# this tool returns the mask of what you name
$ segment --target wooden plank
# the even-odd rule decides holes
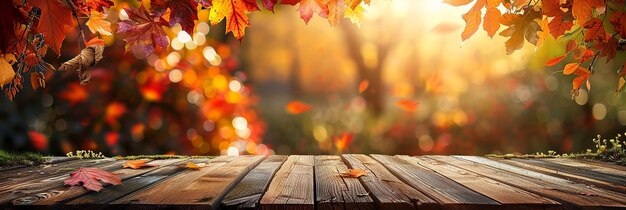
[[[613,163],[609,163],[597,160],[591,159],[581,159],[579,158],[575,160],[577,161],[587,163],[591,165],[594,165],[599,167],[610,168],[615,169],[621,171],[626,171],[626,166]]]
[[[83,187],[73,187],[64,185],[41,192],[32,194],[12,200],[12,205],[27,205],[50,206],[66,202],[70,200],[84,195],[91,192]],[[150,167],[138,169],[130,169],[128,168],[124,169],[121,164],[115,164],[117,165],[102,168],[103,170],[112,172],[118,176],[123,181],[133,177],[141,175],[157,169],[159,167]],[[159,160],[151,161],[150,164],[165,166],[172,164],[181,162],[183,160],[177,159],[169,159],[167,160]],[[103,186],[106,187],[111,185],[105,183]],[[118,161],[123,164],[124,161]]]
[[[459,168],[445,162],[429,158],[425,156],[414,157],[402,155],[398,157],[410,163],[427,168],[452,180],[470,189],[497,201],[506,208],[514,208],[518,209],[527,208],[532,209],[547,208],[559,209],[559,203],[527,191],[495,180],[488,177]]]
[[[315,180],[316,202],[319,210],[344,209],[375,209],[374,203],[368,192],[361,184],[358,178],[341,176],[340,174],[348,172],[348,167],[344,164],[339,156],[322,155],[324,156],[315,156]]]
[[[567,193],[572,195],[566,199],[554,197],[550,197],[553,199],[563,203],[574,203],[578,206],[587,207],[596,207],[600,206],[609,207],[618,207],[622,208],[626,207],[626,195],[619,193],[600,189],[595,187],[574,182],[522,168],[510,165],[486,158],[473,156],[454,156],[466,160],[471,161],[497,169],[522,176],[522,180],[524,179],[528,180],[527,184],[530,182],[538,183],[550,190],[555,191],[560,191],[564,194],[559,194],[560,197]],[[499,179],[507,174],[498,174],[498,176],[490,176],[495,179]],[[529,190],[530,188],[524,185],[519,187]],[[514,185],[519,186],[519,183],[508,183]],[[548,191],[543,191],[537,194],[544,194]],[[521,182],[521,180],[517,180],[517,182]]]
[[[378,162],[368,156],[360,154],[351,154],[347,155],[342,155],[343,160],[350,168],[357,169],[362,169],[366,171],[368,175],[358,178],[372,197],[379,209],[411,210],[416,208],[423,209],[435,209],[439,207],[436,202],[421,192],[404,183]]]
[[[122,185],[117,185],[108,187],[97,193],[91,193],[79,198],[73,200],[67,203],[65,207],[80,209],[91,208],[99,208],[106,207],[107,204],[125,196],[159,182],[173,176],[178,173],[184,172],[186,170],[193,170],[191,169],[186,169],[178,165],[178,162],[167,165],[162,165],[157,169],[133,178],[123,181]],[[203,163],[208,161],[211,159],[191,159],[190,161],[196,163]],[[185,161],[184,159],[179,161]]]
[[[445,208],[500,208],[500,203],[471,190],[449,179],[435,173],[429,169],[411,164],[398,158],[384,155],[371,155],[374,159],[378,161],[399,178],[408,184],[427,195],[435,200]]]
[[[41,167],[49,165],[53,165],[59,163],[68,161],[73,160],[78,160],[78,158],[74,157],[60,157],[55,156],[51,157],[44,157],[44,161],[42,164],[36,165],[21,165],[5,167],[0,167],[0,172],[9,172],[20,168],[33,167]]]
[[[19,169],[21,172],[14,174],[2,174],[6,177],[0,185],[0,204],[8,203],[17,198],[30,195],[64,185],[63,181],[69,177],[70,172],[82,167],[102,167],[121,166],[122,163],[113,159],[103,159],[99,160],[81,160],[59,163],[57,167],[52,166],[34,169],[26,170]]]
[[[275,175],[270,184],[265,194],[261,199],[260,204],[262,209],[285,209],[294,210],[298,209],[307,210],[313,210],[315,206],[314,189],[314,156],[298,155],[293,155],[288,157],[288,158]]]
[[[111,203],[116,207],[129,208],[170,208],[213,209],[218,208],[221,200],[226,193],[254,167],[266,157],[264,156],[243,156],[239,157],[227,156],[220,156],[209,161],[208,166],[199,170],[188,170],[164,181],[151,186],[146,189],[140,191],[121,198]]]
[[[224,209],[255,209],[259,207],[258,203],[266,189],[267,189],[273,176],[287,159],[287,156],[279,155],[273,155],[268,157],[256,167],[249,172],[224,198],[221,204]]]
[[[508,164],[531,170],[557,177],[599,187],[600,188],[606,189],[619,192],[626,193],[626,186],[614,182],[619,182],[616,177],[597,172],[580,169],[573,167],[535,160],[525,159],[504,159],[500,161]]]
[[[609,163],[601,164],[603,165],[598,164],[594,164],[576,159],[568,158],[549,158],[547,159],[541,159],[542,161],[551,162],[557,164],[564,165],[578,169],[582,170],[591,171],[607,175],[617,181],[611,183],[626,185],[626,169],[622,170],[608,167]],[[604,180],[607,181],[609,180]]]

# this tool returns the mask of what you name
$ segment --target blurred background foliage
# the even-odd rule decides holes
[[[372,2],[357,25],[346,19],[333,29],[322,18],[314,17],[306,26],[294,7],[279,6],[275,14],[265,11],[252,14],[251,26],[242,42],[223,34],[224,26],[208,27],[208,14],[201,12],[194,34],[188,34],[175,27],[168,32],[172,43],[168,54],[144,57],[126,53],[119,37],[106,37],[105,58],[98,65],[89,84],[81,87],[72,72],[58,72],[50,78],[46,89],[33,92],[26,87],[11,103],[4,96],[0,101],[0,148],[7,150],[32,151],[58,155],[79,149],[89,149],[111,155],[150,154],[324,154],[351,153],[430,154],[530,153],[540,151],[579,152],[594,145],[591,139],[597,134],[610,136],[623,132],[626,121],[624,98],[614,94],[616,83],[615,71],[626,59],[625,55],[618,55],[614,62],[599,65],[591,81],[592,91],[584,90],[572,101],[570,97],[571,79],[558,71],[564,66],[544,67],[546,60],[563,54],[563,44],[549,37],[538,49],[527,43],[522,50],[506,56],[503,37],[489,39],[483,30],[465,43],[459,42],[463,21],[459,16],[468,8],[448,6],[438,1],[393,0]],[[69,31],[63,51],[72,53],[49,60],[65,61],[78,52],[77,31]],[[289,114],[284,110],[290,101],[301,101],[313,107],[302,114]],[[409,99],[418,103],[416,111],[406,111],[397,105],[397,101]],[[365,82],[369,85],[360,94],[359,85]],[[122,8],[126,2],[116,2],[116,7]],[[119,13],[108,15],[114,19],[123,14]]]

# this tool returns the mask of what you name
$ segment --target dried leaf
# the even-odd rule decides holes
[[[121,184],[121,179],[115,175],[109,172],[96,168],[79,168],[79,169],[71,173],[69,178],[64,181],[65,185],[75,186],[81,184],[87,189],[93,191],[99,191],[104,187],[99,181],[115,185]]]
[[[145,163],[151,160],[144,159],[140,159],[142,160],[130,160],[123,164],[123,168],[128,168],[137,169],[145,167],[154,167],[159,165],[147,164]]]
[[[64,63],[59,67],[59,71],[73,70],[78,72],[78,76],[80,80],[83,85],[90,81],[91,76],[90,73],[90,68],[103,58],[102,54],[103,52],[104,46],[98,45],[91,45],[86,48],[82,50],[80,54]]]
[[[349,169],[348,172],[343,173],[339,174],[343,177],[348,177],[357,178],[363,176],[364,176],[368,173],[365,170],[361,169]]]

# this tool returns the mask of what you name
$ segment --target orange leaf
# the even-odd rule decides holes
[[[564,67],[563,72],[564,75],[569,75],[575,72],[578,68],[580,64],[581,63],[572,63],[568,64]]]
[[[65,28],[69,26],[73,26],[74,24],[72,16],[72,10],[58,0],[28,0],[27,3],[40,9],[41,13],[39,16],[39,22],[35,32],[43,33],[45,39],[45,43],[59,56],[62,43],[65,38]]]
[[[28,133],[28,137],[29,137],[34,148],[41,151],[42,150],[46,149],[46,148],[48,144],[48,138],[44,135],[36,131],[29,131]]]
[[[292,114],[294,115],[303,113],[308,111],[313,107],[309,105],[299,101],[292,101],[288,103],[285,109],[287,113]]]
[[[362,81],[361,81],[358,88],[359,94],[363,93],[368,87],[369,86],[369,82],[368,80],[364,80]]]
[[[145,167],[154,167],[158,165],[147,164],[145,163],[151,160],[143,159],[141,160],[130,160],[123,164],[123,168],[128,168],[137,169]]]
[[[82,184],[86,189],[93,191],[99,191],[104,187],[99,181],[115,185],[121,184],[121,179],[115,175],[109,172],[96,168],[81,168],[71,173],[70,172],[70,177],[64,181],[65,185],[73,186]]]
[[[206,167],[206,163],[200,163],[196,164],[192,162],[188,162],[185,164],[180,166],[183,168],[187,168],[189,169],[200,170],[202,168]]]
[[[407,112],[413,112],[417,110],[418,106],[419,103],[413,100],[405,99],[404,99],[396,102],[395,105],[401,109]]]
[[[493,37],[498,30],[500,26],[500,19],[501,15],[500,10],[494,7],[489,7],[491,8],[488,8],[484,17],[483,29],[487,32],[489,37]]]
[[[343,177],[348,177],[357,178],[363,176],[364,176],[368,173],[365,170],[361,169],[349,169],[348,172],[341,173],[340,175]]]
[[[85,46],[96,45],[104,46],[104,40],[96,37],[89,40],[90,41],[85,42]]]
[[[579,56],[575,56],[575,60],[580,60],[580,62],[584,62],[592,58],[595,52],[593,50],[587,49],[582,53],[583,54]]]
[[[343,151],[348,148],[353,139],[353,134],[351,133],[347,133],[343,132],[341,136],[337,137],[334,138],[334,142],[336,147],[339,152]]]
[[[474,5],[467,13],[463,15],[463,18],[466,23],[464,30],[461,35],[462,37],[462,41],[464,41],[468,39],[477,31],[479,26],[481,23],[481,10],[483,7],[485,3],[485,1],[477,1]]]
[[[548,61],[547,61],[545,65],[548,66],[553,66],[557,64],[563,60],[566,56],[567,55],[562,55],[564,56],[558,56],[560,57],[553,58]]]

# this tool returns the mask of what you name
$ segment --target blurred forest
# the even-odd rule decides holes
[[[592,91],[583,90],[572,100],[570,94],[571,78],[561,74],[562,65],[547,69],[546,60],[563,54],[563,44],[549,37],[539,49],[530,44],[511,55],[506,55],[502,37],[475,36],[462,44],[459,38],[464,22],[459,16],[468,8],[449,6],[435,0],[394,0],[390,1],[372,1],[372,5],[364,8],[362,20],[356,24],[345,18],[335,27],[328,26],[325,19],[314,17],[305,25],[294,7],[278,6],[274,12],[264,11],[251,14],[251,26],[242,42],[223,34],[225,23],[212,27],[205,23],[196,25],[194,34],[182,33],[180,27],[168,30],[172,51],[162,55],[153,54],[145,58],[124,52],[124,43],[112,36],[105,39],[108,48],[88,84],[82,87],[72,72],[57,72],[50,76],[46,87],[35,92],[27,87],[11,102],[5,97],[0,98],[0,149],[19,151],[37,151],[47,154],[61,155],[79,149],[89,149],[111,155],[150,154],[325,154],[352,153],[417,154],[464,154],[556,152],[580,152],[593,146],[592,138],[597,134],[609,136],[624,132],[626,113],[624,98],[615,94],[614,72],[597,71],[592,79]],[[72,53],[50,58],[59,62],[72,58],[78,50],[78,31],[68,31],[63,51]],[[299,101],[311,105],[311,110],[298,114],[285,112],[287,103]],[[600,62],[598,68],[615,69],[626,60],[626,56],[619,54],[613,63]],[[397,104],[404,99],[417,102],[417,109],[410,112]],[[199,13],[200,22],[209,20],[208,14]],[[108,14],[114,18],[122,14]]]

